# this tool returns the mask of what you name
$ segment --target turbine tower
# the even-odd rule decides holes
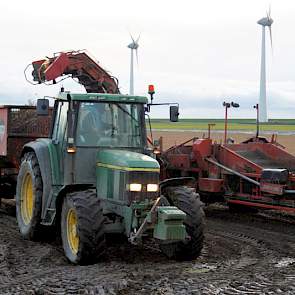
[[[273,19],[271,19],[270,14],[270,8],[268,12],[267,11],[267,16],[259,20],[257,23],[262,26],[262,37],[261,58],[261,66],[260,83],[260,87],[259,108],[259,121],[262,122],[268,122],[267,112],[266,97],[266,74],[265,53],[265,28],[268,27],[269,29],[271,45],[272,48],[272,37],[271,26],[273,22]]]
[[[138,37],[135,42],[131,34],[130,36],[132,40],[132,44],[131,42],[127,47],[131,49],[131,53],[130,68],[130,86],[129,95],[134,95],[134,64],[133,60],[134,56],[133,53],[134,49],[136,52],[136,56],[137,62],[138,64],[138,57],[137,50],[139,46],[138,42],[140,37],[140,34]]]

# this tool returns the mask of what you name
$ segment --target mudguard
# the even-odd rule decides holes
[[[160,182],[159,187],[160,185],[160,192],[162,192],[166,187],[173,186],[186,186],[195,187],[196,179],[193,177],[180,177],[176,178],[172,178],[166,179]]]
[[[46,140],[41,140],[43,141],[35,140],[37,141],[30,142],[25,145],[23,149],[22,154],[23,155],[27,152],[33,151],[36,155],[40,168],[42,178],[43,186],[42,208],[41,219],[44,220],[45,218],[46,213],[47,209],[47,205],[49,204],[52,197],[52,175],[51,164],[48,146],[49,142]]]

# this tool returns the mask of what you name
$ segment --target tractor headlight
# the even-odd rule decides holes
[[[147,184],[147,192],[157,192],[159,189],[159,185],[157,184]]]
[[[136,183],[133,183],[129,184],[129,191],[134,192],[140,192],[142,189],[142,184]]]

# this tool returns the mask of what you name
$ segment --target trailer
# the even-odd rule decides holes
[[[202,200],[206,203],[212,203],[218,201],[225,201],[233,209],[251,208],[270,209],[291,212],[295,212],[295,157],[289,153],[276,141],[274,136],[271,141],[258,135],[238,144],[220,144],[215,142],[210,138],[195,138],[160,153],[159,160],[163,167],[162,171],[162,179],[173,177],[195,177],[195,187],[200,194]]]
[[[49,109],[49,114],[45,116],[37,116],[36,110],[36,106],[14,105],[5,105],[0,107],[0,189],[1,193],[0,198],[14,198],[15,194],[16,181],[20,163],[21,153],[25,144],[38,138],[45,138],[49,136],[51,123],[52,109]]]

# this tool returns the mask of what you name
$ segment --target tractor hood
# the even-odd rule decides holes
[[[156,160],[149,156],[140,153],[123,150],[104,149],[106,150],[99,151],[97,157],[97,166],[107,168],[118,170],[129,171],[140,171],[155,172],[159,172],[160,168],[159,164]]]

